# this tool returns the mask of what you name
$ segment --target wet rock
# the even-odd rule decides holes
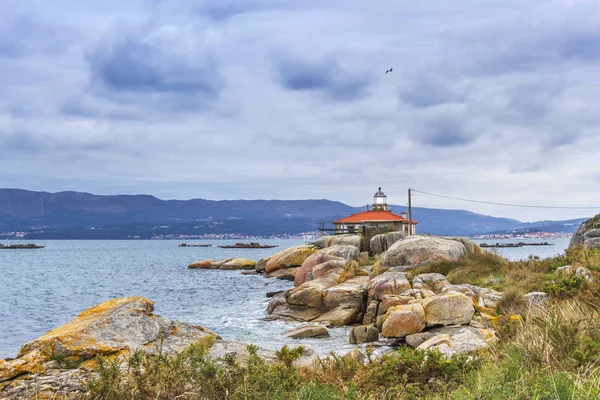
[[[279,299],[276,305],[269,314],[269,317],[265,318],[265,320],[279,320],[277,319],[295,321],[306,322],[314,320],[323,314],[323,312],[317,309],[308,307],[291,305],[286,303],[284,299],[282,304],[279,304]]]
[[[360,316],[360,310],[353,307],[340,306],[340,307],[334,309],[325,313],[314,320],[314,322],[320,323],[332,326],[342,326],[349,325],[356,322]]]
[[[272,297],[267,306],[267,312],[268,314],[272,314],[275,309],[280,306],[283,305],[287,304],[287,303],[284,292],[283,292],[279,294],[276,294]]]
[[[267,292],[266,295],[267,298],[272,298],[276,296],[281,295],[285,293],[285,291],[275,291],[273,292]]]
[[[265,272],[266,266],[267,263],[269,259],[268,258],[266,259],[261,259],[256,262],[255,269],[258,272]]]
[[[417,303],[418,304],[411,304],[395,306],[389,309],[386,314],[382,326],[382,335],[385,337],[403,338],[409,335],[417,333],[421,331],[426,327],[425,314],[423,306]]]
[[[282,335],[285,337],[296,339],[311,338],[323,338],[330,337],[328,330],[324,326],[311,324],[306,325],[302,325],[298,327],[285,331]]]
[[[349,337],[349,344],[359,344],[373,342],[377,341],[379,338],[379,332],[377,328],[373,326],[362,325],[362,326],[353,327],[350,332]]]
[[[427,326],[444,325],[455,325],[468,324],[471,320],[474,314],[475,310],[471,300],[462,293],[450,292],[450,293],[427,298],[422,301]]]

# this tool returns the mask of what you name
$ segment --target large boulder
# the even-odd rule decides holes
[[[225,270],[251,270],[255,269],[255,263],[253,260],[242,258],[235,258],[224,263],[220,267],[220,269]]]
[[[446,325],[454,325],[469,324],[474,314],[475,310],[472,300],[464,294],[456,292],[449,292],[449,293],[426,298],[422,302],[427,326]]]
[[[352,307],[362,311],[366,298],[366,289],[369,283],[369,277],[358,277],[346,281],[340,284],[330,287],[323,292],[323,308],[328,311],[341,306]]]
[[[600,249],[600,213],[594,217],[582,223],[572,237],[570,243],[569,248],[572,248],[580,246],[584,246],[588,249],[595,248]]]
[[[413,235],[398,241],[391,246],[381,257],[381,267],[386,268],[397,266],[416,266],[423,265],[440,260],[457,261],[466,255],[470,251],[464,243],[465,239],[448,238],[432,236]],[[478,248],[478,246],[473,244],[473,248]]]
[[[368,296],[371,298],[383,299],[385,295],[392,294],[398,295],[407,290],[411,289],[411,287],[407,277],[403,272],[389,271],[377,276],[370,281],[368,288]]]
[[[409,344],[420,349],[426,349],[437,350],[447,356],[459,353],[468,353],[488,346],[497,339],[493,331],[483,328],[477,328],[469,326],[461,326],[457,327],[448,327],[436,328],[418,335],[428,334],[422,337],[427,340],[410,340]]]
[[[386,313],[382,327],[382,336],[390,338],[403,338],[409,335],[417,333],[421,331],[426,327],[425,312],[423,306],[417,302],[413,304],[400,305],[390,308]]]
[[[299,286],[289,290],[286,294],[287,302],[293,305],[310,307],[323,310],[323,302],[324,292],[337,284],[336,280],[329,278],[322,278],[309,281]]]
[[[255,261],[243,258],[226,258],[218,261],[212,260],[197,261],[189,265],[188,268],[193,269],[210,269],[233,270],[251,270],[255,268]]]
[[[270,257],[265,267],[265,271],[269,273],[286,268],[301,266],[308,257],[318,250],[312,246],[306,246],[302,245],[300,246],[296,246],[282,251]]]
[[[189,264],[188,267],[190,269],[213,269],[213,264],[216,260],[202,260],[204,261],[199,261]]]
[[[317,239],[314,243],[317,247],[321,248],[325,248],[337,245],[349,245],[355,247],[359,250],[361,249],[361,236],[352,234],[345,234],[343,235],[333,235],[323,236]]]
[[[265,272],[266,265],[268,261],[268,257],[267,259],[261,259],[256,262],[255,269],[258,272]]]
[[[379,338],[379,332],[377,328],[373,326],[362,325],[362,326],[353,327],[350,332],[349,337],[349,344],[359,344],[373,342],[377,341]]]
[[[354,261],[358,260],[360,254],[357,248],[353,246],[343,245],[336,245],[322,249],[311,255],[305,260],[300,268],[297,272],[294,280],[296,287],[307,281],[322,277],[328,271],[332,269],[344,268],[348,261]]]
[[[381,234],[376,235],[371,238],[370,245],[370,250],[373,255],[377,255],[382,253],[388,250],[391,245],[404,238],[404,233],[399,231],[397,232],[392,232]]]
[[[132,297],[110,300],[82,312],[77,318],[66,324],[50,331],[44,335],[23,345],[15,360],[0,360],[0,383],[24,374],[36,373],[57,354],[72,364],[77,364],[101,356],[112,356],[125,355],[137,350],[174,354],[182,351],[193,344],[202,343],[207,349],[216,341],[216,335],[204,328],[173,320],[153,314],[154,302],[140,297]]]
[[[282,335],[285,337],[296,339],[313,338],[325,338],[330,337],[328,330],[323,326],[321,325],[309,324],[306,325],[302,325],[298,327],[285,331]]]
[[[358,321],[361,316],[360,309],[356,309],[355,307],[343,305],[330,311],[329,311],[315,319],[314,322],[328,325],[333,326],[343,326],[352,324]]]

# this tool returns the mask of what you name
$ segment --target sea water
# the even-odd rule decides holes
[[[300,240],[261,240],[261,243],[280,246],[272,249],[220,249],[217,245],[230,244],[234,241],[210,241],[213,247],[178,247],[179,241],[140,240],[124,241],[40,241],[44,249],[0,250],[0,359],[15,356],[23,343],[75,318],[84,309],[113,298],[139,295],[155,301],[155,313],[212,329],[225,339],[247,342],[270,349],[277,349],[286,344],[311,346],[323,355],[331,351],[343,352],[355,347],[348,344],[348,328],[330,329],[331,338],[294,340],[283,338],[281,333],[299,323],[261,321],[266,315],[266,292],[281,291],[292,287],[292,282],[266,278],[259,275],[244,275],[239,271],[205,270],[189,270],[187,264],[200,260],[239,257],[256,260],[267,257],[283,249],[304,243]],[[553,240],[554,246],[496,249],[500,254],[512,259],[525,258],[530,254],[546,257],[563,252],[569,240]]]

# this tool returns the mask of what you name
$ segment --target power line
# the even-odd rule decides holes
[[[413,192],[437,197],[450,199],[468,202],[494,205],[512,207],[528,208],[551,209],[600,209],[600,206],[560,206],[529,205],[519,204],[515,204],[503,203],[487,201],[476,200],[444,195],[421,191],[415,189],[411,189]]]

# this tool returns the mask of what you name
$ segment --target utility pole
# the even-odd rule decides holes
[[[412,189],[410,187],[408,190],[408,207],[409,221],[409,225],[408,236],[412,235],[412,225],[413,227],[412,220],[412,207],[411,198],[412,192],[411,194]]]

